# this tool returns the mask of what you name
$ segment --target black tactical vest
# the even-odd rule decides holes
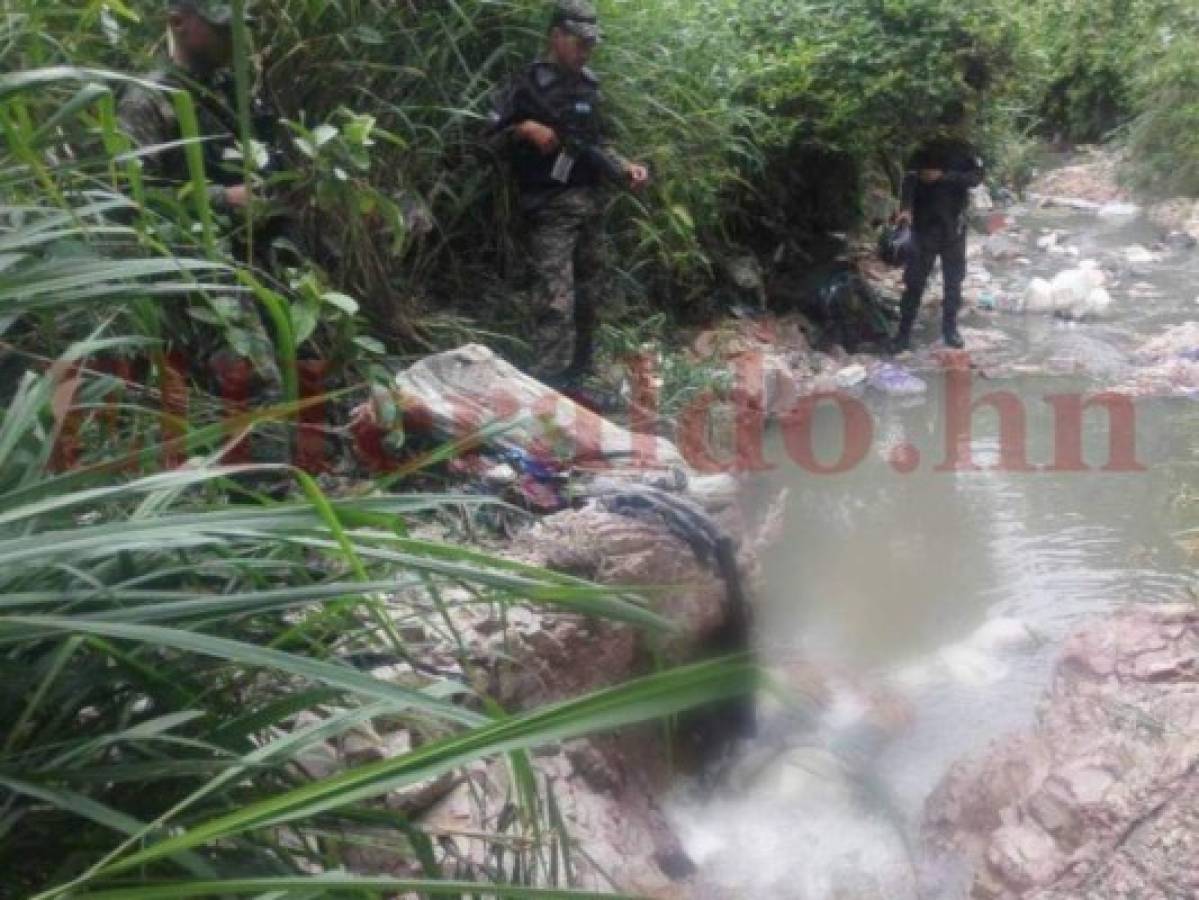
[[[604,152],[605,131],[600,109],[602,103],[598,80],[588,68],[576,75],[546,61],[537,61],[518,77],[497,105],[496,127],[506,128],[531,120],[550,126],[557,132],[562,142],[562,152],[543,155],[535,148],[523,142],[517,142],[513,150],[513,164],[522,191],[540,191],[576,187],[592,187],[614,174]]]

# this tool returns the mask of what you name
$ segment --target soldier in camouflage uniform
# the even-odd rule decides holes
[[[211,203],[217,210],[228,212],[246,207],[250,192],[244,181],[244,170],[237,148],[237,108],[233,79],[229,70],[232,57],[231,5],[205,0],[166,0],[172,48],[171,59],[146,79],[163,87],[162,91],[140,85],[130,88],[120,100],[118,114],[122,129],[140,150],[149,151],[142,156],[144,171],[151,183],[177,187],[190,181],[184,147],[172,146],[184,138],[169,91],[187,91],[195,103]]]
[[[601,113],[601,96],[597,77],[586,65],[601,36],[594,5],[586,0],[560,0],[554,9],[549,29],[547,53],[517,76],[497,100],[492,126],[511,140],[511,156],[520,191],[520,203],[529,233],[530,258],[537,281],[534,296],[536,373],[548,381],[568,386],[587,373],[591,365],[600,278],[604,269],[602,246],[603,182],[619,181],[638,191],[648,183],[648,168],[625,160],[608,145]]]
[[[171,94],[174,90],[188,92],[194,104],[210,204],[216,212],[228,215],[237,225],[251,198],[240,153],[236,93],[230,66],[233,50],[231,5],[210,0],[166,0],[171,49],[171,58],[144,80],[162,88],[138,84],[127,89],[118,106],[119,125],[138,150],[148,185],[174,190],[190,183],[190,173],[184,147],[178,145],[185,137]],[[166,330],[176,347],[186,347],[193,368],[203,375],[215,374],[205,369],[228,370],[248,356],[258,377],[255,392],[273,394],[280,380],[268,333],[252,302],[243,296],[238,303],[222,305],[226,347],[214,346],[215,334],[202,332],[192,335],[193,322],[168,310]],[[254,139],[270,150],[269,124],[273,118],[259,98],[253,98],[251,112],[255,130]],[[268,246],[273,227],[270,219],[260,219],[255,230],[255,246]],[[245,251],[234,234],[234,252],[241,258]]]

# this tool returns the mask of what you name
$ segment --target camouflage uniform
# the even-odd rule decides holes
[[[206,175],[210,184],[209,195],[214,207],[225,210],[225,188],[244,182],[243,164],[237,154],[237,119],[233,81],[228,72],[219,72],[207,77],[191,74],[172,64],[167,64],[145,78],[162,89],[134,85],[124,93],[118,107],[118,117],[122,130],[140,151],[181,141],[184,135],[171,97],[171,91],[185,91],[191,95],[195,105]],[[189,183],[189,173],[184,147],[174,146],[146,153],[141,157],[144,173],[151,184],[175,187]]]
[[[533,303],[535,345],[538,355],[536,371],[549,376],[584,371],[591,362],[592,344],[597,323],[597,306],[603,294],[603,278],[607,261],[602,230],[600,200],[591,190],[575,188],[552,194],[524,212],[529,232],[529,257],[536,281]]]
[[[589,368],[606,258],[602,227],[604,181],[622,178],[627,163],[607,143],[598,78],[587,68],[576,75],[547,60],[538,60],[517,76],[497,99],[492,125],[501,132],[531,119],[554,129],[562,143],[561,149],[546,156],[524,142],[512,141],[511,156],[520,191],[521,207],[528,233],[530,261],[536,281],[533,298],[535,373],[545,378],[572,377]],[[569,0],[559,5],[557,14],[568,28],[592,41],[599,37],[590,3]]]
[[[176,189],[191,182],[185,148],[176,145],[185,138],[171,93],[181,91],[188,93],[194,104],[210,204],[216,211],[238,217],[226,200],[226,188],[245,182],[244,164],[241,159],[235,81],[228,69],[205,74],[189,72],[169,60],[143,80],[151,84],[131,84],[118,103],[119,126],[140,153],[144,176],[150,186]],[[280,382],[267,331],[251,300],[239,298],[240,316],[225,303],[220,307],[230,328],[227,342],[252,360],[255,370],[268,391]],[[229,352],[221,348],[211,333],[195,333],[189,317],[168,314],[166,329],[176,345],[188,348],[195,364],[229,364]],[[203,0],[168,0],[167,8],[194,11],[216,26],[226,26],[232,20],[229,5]],[[260,98],[251,98],[253,138],[271,151],[274,115]],[[270,240],[269,219],[256,228],[255,245]],[[241,258],[246,254],[234,236],[234,253]]]

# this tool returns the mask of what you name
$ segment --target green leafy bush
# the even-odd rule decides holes
[[[1192,5],[1161,21],[1154,40],[1147,43],[1142,54],[1143,61],[1132,80],[1138,112],[1129,129],[1129,158],[1133,181],[1149,192],[1164,196],[1180,195],[1199,197],[1199,64],[1199,11]]]

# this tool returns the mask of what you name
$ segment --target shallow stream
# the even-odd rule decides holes
[[[1063,640],[1089,618],[1129,602],[1178,600],[1194,581],[1195,565],[1178,541],[1178,533],[1199,523],[1199,405],[1195,397],[1137,398],[1129,427],[1141,471],[1104,472],[1113,428],[1101,410],[1084,415],[1081,439],[1086,471],[1047,471],[1062,448],[1048,396],[1097,393],[1122,384],[1136,365],[1133,349],[1143,340],[1199,316],[1199,250],[1163,249],[1154,261],[1131,263],[1126,247],[1153,245],[1155,232],[1145,220],[1048,209],[1016,212],[1024,261],[972,258],[972,291],[1002,309],[1036,274],[1048,277],[1089,257],[1105,264],[1114,305],[1102,322],[1079,324],[1035,314],[970,311],[963,318],[975,368],[966,379],[972,400],[997,390],[1014,394],[1024,415],[1030,472],[999,468],[1002,450],[1012,450],[993,410],[979,410],[971,419],[968,441],[978,471],[938,471],[957,445],[946,446],[948,377],[925,349],[899,362],[928,383],[926,395],[898,398],[863,389],[860,399],[869,413],[868,449],[860,463],[840,474],[819,474],[792,458],[783,429],[774,434],[766,456],[776,468],[753,478],[752,492],[764,501],[781,487],[789,490],[784,539],[766,562],[767,590],[759,615],[760,651],[800,691],[806,679],[823,702],[816,729],[767,702],[762,735],[740,758],[723,793],[699,799],[683,789],[673,816],[706,881],[727,887],[729,896],[805,900],[965,896],[968,872],[928,871],[915,846],[923,803],[953,762],[1031,723]],[[846,439],[845,417],[828,403],[813,415],[810,445],[823,465],[864,445],[860,428]],[[1043,228],[1063,232],[1063,253],[1036,249]],[[926,345],[935,337],[931,314],[917,342]]]

